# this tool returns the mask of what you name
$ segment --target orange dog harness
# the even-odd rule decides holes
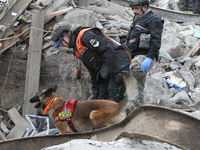
[[[77,131],[74,126],[72,122],[71,123],[71,118],[73,115],[74,108],[77,101],[78,100],[72,99],[70,99],[65,102],[63,107],[59,113],[59,115],[54,118],[55,123],[58,121],[67,121],[68,124],[71,129],[75,132],[77,132]]]

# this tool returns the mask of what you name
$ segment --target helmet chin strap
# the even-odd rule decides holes
[[[144,11],[142,5],[140,5],[141,9],[144,15]]]
[[[63,41],[67,44],[70,44],[68,42],[63,39],[63,37],[60,37],[62,41]]]

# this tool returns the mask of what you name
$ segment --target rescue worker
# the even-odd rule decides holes
[[[179,7],[180,11],[191,14],[193,14],[193,0],[179,0]]]
[[[200,14],[200,0],[193,0],[193,13],[196,14]]]
[[[159,17],[154,14],[149,8],[149,0],[130,0],[129,6],[132,8],[133,12],[134,15],[132,24],[131,24],[126,38],[126,42],[125,42],[132,54],[132,62],[130,66],[130,72],[132,75],[135,82],[136,80],[137,89],[138,93],[137,91],[133,98],[132,96],[133,105],[134,107],[138,107],[144,104],[145,103],[144,99],[144,95],[143,93],[145,85],[146,80],[146,76],[149,71],[154,65],[154,64],[158,59],[159,51],[161,44],[161,38],[163,27],[163,20]]]
[[[129,65],[131,61],[131,55],[126,46],[127,45],[122,45],[117,43],[113,41],[98,28],[94,28],[84,27],[80,25],[72,25],[65,22],[61,22],[54,25],[53,30],[51,36],[52,39],[55,43],[54,47],[58,47],[60,44],[64,47],[74,48],[74,55],[76,59],[80,59],[86,67],[90,73],[91,79],[93,96],[92,99],[106,99],[113,100],[119,103],[124,97],[125,90],[126,90],[123,79],[123,75],[120,72],[123,70],[129,70]]]

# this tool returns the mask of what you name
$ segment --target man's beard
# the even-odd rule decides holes
[[[136,18],[139,18],[140,16],[140,14],[138,13],[136,13],[134,14]],[[137,15],[137,16],[136,17],[136,15]]]

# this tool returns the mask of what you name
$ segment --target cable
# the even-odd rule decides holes
[[[11,57],[8,68],[5,82],[4,83],[0,92],[0,96],[4,88],[8,78],[8,76],[10,69],[11,62],[15,51],[15,47],[14,45],[14,49],[12,54]]]
[[[46,32],[51,32],[53,31],[48,31],[38,28],[34,27],[30,27],[28,28],[21,33],[15,36],[8,38],[0,39],[0,42],[6,40],[12,39],[20,36],[28,30],[30,29],[34,29]]]

